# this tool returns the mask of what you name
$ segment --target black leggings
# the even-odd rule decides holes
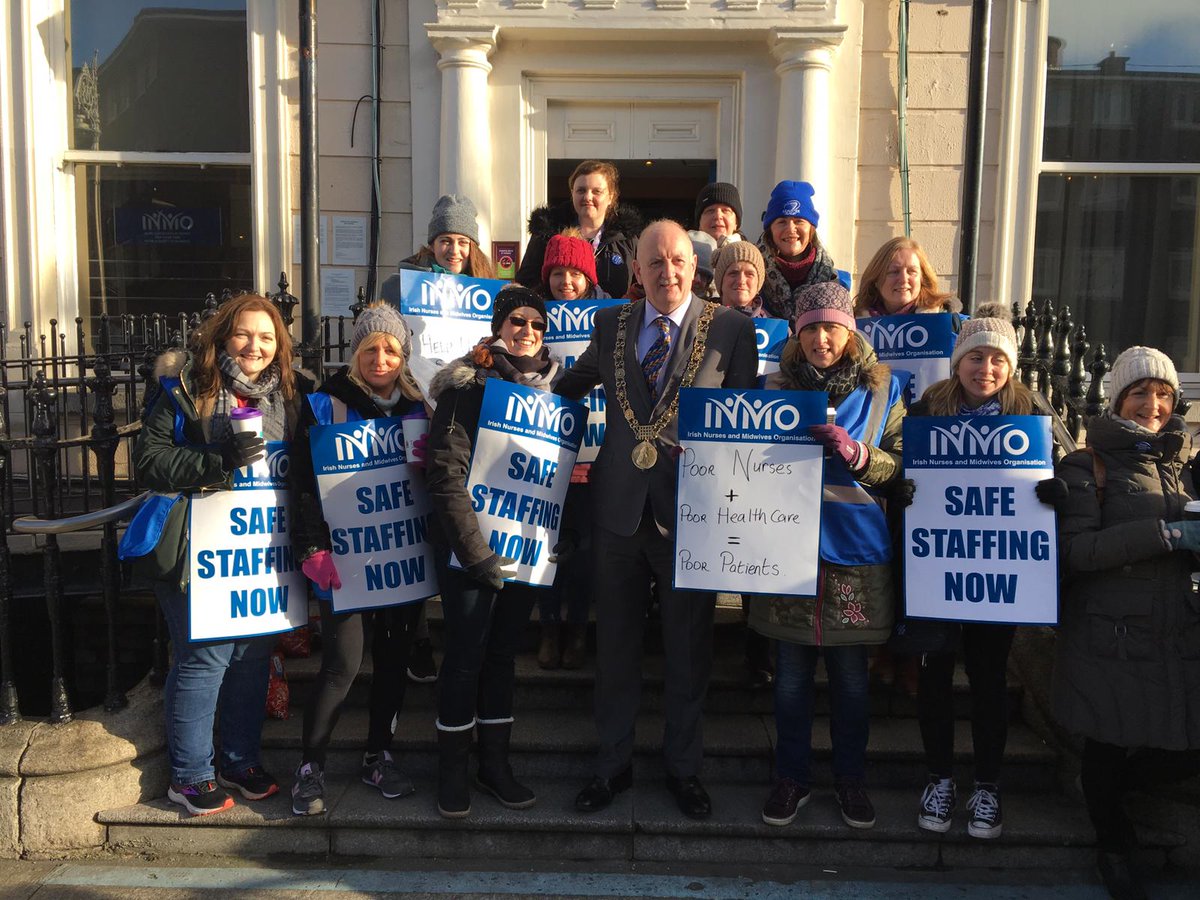
[[[1006,668],[1016,626],[968,623],[962,626],[962,652],[970,686],[975,781],[997,785],[1007,740],[1008,718]],[[943,777],[951,777],[953,773],[954,710],[953,677],[956,655],[952,653],[930,653],[923,656],[918,685],[918,715],[929,773]]]
[[[322,662],[317,684],[306,708],[303,726],[303,762],[314,762],[324,768],[327,748],[345,700],[361,665],[364,646],[364,633],[369,619],[372,635],[371,649],[373,666],[369,703],[369,721],[366,748],[371,754],[390,749],[392,741],[391,720],[402,708],[407,682],[406,670],[413,637],[424,604],[420,602],[359,613],[334,614],[328,601],[321,601],[322,639]]]
[[[1096,831],[1098,849],[1108,852],[1127,853],[1136,845],[1133,827],[1124,809],[1123,800],[1130,789],[1145,789],[1176,782],[1200,774],[1200,750],[1168,750],[1156,748],[1129,749],[1087,738],[1082,753],[1081,784],[1089,814]]]

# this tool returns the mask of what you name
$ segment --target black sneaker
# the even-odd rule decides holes
[[[171,802],[184,806],[192,816],[202,816],[220,812],[234,807],[234,800],[211,779],[187,785],[170,784],[167,797]]]
[[[221,786],[231,790],[238,790],[246,800],[261,800],[278,792],[278,785],[275,779],[261,767],[251,766],[242,772],[234,774],[219,774],[217,780]]]
[[[794,821],[799,811],[810,799],[810,790],[789,778],[779,778],[775,784],[762,809],[762,819],[765,824],[776,826],[786,826]]]
[[[1002,831],[1002,818],[1000,798],[998,786],[994,784],[976,782],[973,793],[967,803],[967,808],[972,814],[968,826],[968,834],[976,838],[987,839],[999,838]]]
[[[315,762],[304,763],[296,772],[292,792],[292,810],[294,815],[317,815],[326,812],[323,796],[324,792],[324,782],[322,768]]]
[[[1128,854],[1099,850],[1097,858],[1097,869],[1110,896],[1119,900],[1146,900],[1147,894],[1130,861]]]
[[[410,680],[416,683],[434,683],[437,679],[437,668],[434,660],[431,642],[429,638],[415,640],[412,646],[407,671],[407,675]]]
[[[836,796],[843,820],[848,825],[854,828],[867,829],[874,827],[876,821],[875,812],[861,781],[853,780],[846,780],[838,783],[835,788]]]
[[[952,814],[956,803],[956,787],[952,778],[941,778],[932,774],[921,799],[921,808],[918,818],[919,828],[939,833],[946,833],[951,827]]]

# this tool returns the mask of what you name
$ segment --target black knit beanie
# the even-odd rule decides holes
[[[545,320],[546,316],[545,302],[532,291],[524,287],[517,286],[503,288],[495,297],[491,329],[493,336],[498,335],[502,324],[512,312],[522,307],[534,308]]]
[[[708,207],[715,204],[723,204],[732,208],[737,216],[737,226],[740,230],[742,223],[742,207],[740,194],[736,186],[730,183],[720,182],[715,182],[707,185],[699,192],[696,201],[694,218],[696,226],[699,227],[700,218],[704,210]]]

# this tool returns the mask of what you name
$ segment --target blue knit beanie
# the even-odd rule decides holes
[[[782,181],[776,185],[771,194],[766,210],[763,214],[762,223],[764,230],[768,229],[773,221],[782,217],[799,218],[807,220],[815,229],[818,225],[819,215],[812,202],[815,190],[810,183],[801,181]]]

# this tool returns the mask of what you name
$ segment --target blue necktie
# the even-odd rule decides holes
[[[660,394],[660,376],[671,349],[671,342],[669,326],[669,319],[665,316],[659,316],[652,322],[661,332],[649,349],[641,364],[652,398],[657,401]]]

